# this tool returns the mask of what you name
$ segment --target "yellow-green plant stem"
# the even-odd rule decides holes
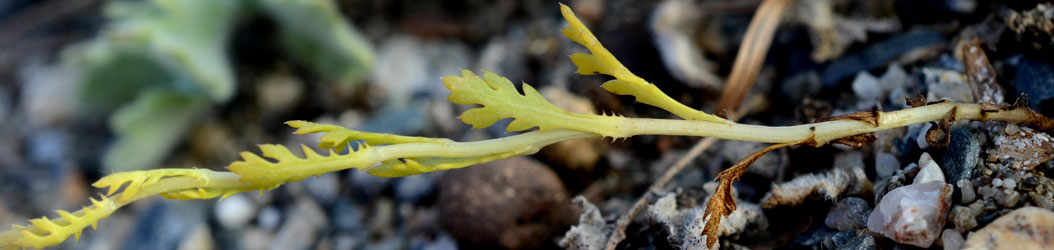
[[[293,157],[285,147],[274,145],[263,145],[264,156],[277,159],[278,163],[267,161],[263,167],[252,159],[263,159],[251,153],[242,153],[246,160],[232,163],[232,172],[219,172],[203,169],[161,169],[145,171],[115,173],[95,183],[95,187],[123,187],[125,192],[111,193],[91,207],[72,213],[73,218],[88,218],[82,221],[71,222],[65,215],[51,221],[58,227],[50,229],[40,227],[37,223],[0,233],[0,247],[40,247],[57,245],[70,236],[79,235],[83,228],[104,218],[117,209],[133,201],[155,195],[179,199],[208,199],[247,191],[271,189],[288,182],[350,168],[371,169],[371,173],[386,176],[400,176],[462,167],[519,155],[533,154],[542,147],[561,141],[602,136],[594,133],[563,129],[536,131],[501,138],[471,142],[456,142],[445,139],[426,140],[422,137],[394,137],[350,130],[333,126],[324,131],[306,131],[340,134],[349,138],[335,138],[336,141],[353,141],[357,136],[393,144],[366,147],[344,154],[331,153],[327,156],[318,156],[313,149],[304,147],[306,157]],[[987,104],[969,104],[944,102],[890,112],[869,112],[866,116],[874,119],[841,119],[802,125],[775,127],[724,122],[616,117],[608,116],[604,119],[619,130],[612,133],[628,136],[639,135],[664,135],[697,136],[736,140],[775,143],[786,143],[812,141],[814,146],[821,146],[835,139],[932,121],[950,120],[994,120],[1037,126],[1045,130],[1049,129],[1049,121],[1025,107],[1006,108]],[[399,165],[415,165],[401,170],[382,169],[381,173],[373,173],[372,167]],[[250,169],[236,169],[237,164],[254,166]],[[311,123],[301,122],[293,126],[306,126]],[[332,148],[340,145],[324,144]],[[328,125],[310,124],[319,127]]]
[[[792,126],[768,126],[733,123],[664,119],[615,117],[606,116],[607,120],[614,118],[612,127],[617,130],[608,132],[616,137],[626,137],[636,135],[668,135],[713,137],[732,140],[774,143],[788,143],[806,140],[813,138],[818,146],[824,145],[832,140],[849,136],[862,134],[933,121],[939,121],[950,115],[957,120],[988,120],[1027,124],[1034,115],[1026,108],[1021,107],[1008,110],[1001,110],[991,105],[945,102],[913,108],[887,112],[875,112],[877,124],[862,120],[844,119]]]
[[[220,194],[227,190],[239,192],[261,189],[248,182],[242,182],[239,175],[229,172],[219,172],[202,169],[194,169],[202,173],[204,178],[183,176],[169,177],[160,180],[156,183],[142,186],[139,190],[127,196],[122,198],[123,192],[105,196],[100,200],[93,200],[92,205],[71,213],[72,217],[61,216],[54,219],[40,218],[42,225],[49,225],[54,224],[54,228],[43,228],[37,225],[17,226],[12,230],[0,233],[0,249],[37,248],[58,245],[71,236],[79,237],[84,227],[90,226],[94,228],[98,221],[108,216],[119,208],[137,200],[160,194],[178,195],[172,198],[180,198],[177,193],[181,191],[196,190],[213,190]],[[166,169],[150,170],[153,171],[163,171]],[[86,221],[79,221],[83,218],[90,219]],[[212,196],[203,198],[213,198],[217,196]],[[150,171],[142,171],[146,174]],[[58,212],[62,214],[67,212]]]

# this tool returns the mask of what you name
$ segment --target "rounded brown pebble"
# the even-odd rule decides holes
[[[463,244],[484,248],[529,249],[548,247],[554,237],[561,235],[576,218],[571,210],[569,196],[563,184],[554,172],[547,167],[527,157],[517,157],[446,172],[439,184],[438,204],[440,216],[439,220],[443,228]]]
[[[1013,249],[1017,250],[1036,249],[1050,249],[1054,244],[1054,212],[1045,209],[1034,207],[1023,207],[1000,217],[980,230],[971,233],[965,243],[963,249]]]

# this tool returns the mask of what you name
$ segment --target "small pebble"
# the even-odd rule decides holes
[[[257,216],[257,222],[261,228],[269,230],[273,230],[277,228],[281,221],[281,213],[276,207],[272,206],[268,206],[261,209]]]
[[[466,168],[452,170],[439,181],[437,203],[440,225],[460,242],[486,246],[505,248],[531,249],[541,247],[542,242],[537,239],[548,239],[564,233],[575,218],[567,192],[560,178],[548,167],[528,157],[515,157]]]
[[[975,218],[975,213],[968,207],[960,206],[956,206],[951,210],[949,218],[954,225],[955,229],[963,231],[968,231],[972,229],[977,226],[977,222]]]
[[[945,229],[942,233],[942,244],[945,250],[956,250],[961,249],[963,244],[965,240],[960,232],[953,229]]]
[[[985,199],[991,199],[999,193],[999,191],[995,188],[991,186],[984,186],[977,189],[978,193]]]
[[[1008,134],[1015,134],[1019,132],[1021,132],[1020,131],[1019,127],[1016,124],[1010,123],[1006,125],[1005,129],[1005,133]]]
[[[1009,192],[1005,192],[1001,195],[995,196],[995,199],[998,204],[1004,207],[1010,208],[1015,207],[1018,202],[1020,198],[1020,194],[1014,190]]]
[[[958,181],[956,185],[960,188],[961,196],[961,204],[968,204],[972,202],[976,199],[976,194],[971,181],[963,179]]]
[[[875,155],[875,166],[876,172],[880,180],[884,180],[890,178],[896,170],[900,168],[900,163],[894,155],[888,153],[880,152]]]
[[[228,229],[240,229],[254,217],[256,211],[256,207],[252,200],[248,199],[245,194],[237,194],[217,202],[214,208],[214,212],[221,225]]]
[[[992,180],[992,186],[997,188],[1002,186],[1003,184],[1003,180],[997,178]]]
[[[1008,189],[1015,189],[1017,186],[1017,184],[1015,180],[1008,177],[1003,179],[1003,186]]]
[[[923,164],[919,172],[914,179],[913,184],[921,184],[931,182],[939,182],[944,183],[945,181],[944,175],[939,165],[934,161],[929,161]]]

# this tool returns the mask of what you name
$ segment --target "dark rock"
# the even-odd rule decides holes
[[[820,227],[820,228],[809,230],[797,236],[790,244],[790,249],[826,249],[823,245],[825,240],[833,238],[840,231],[826,227]]]
[[[833,246],[828,245],[828,242],[824,242],[828,249],[858,250],[864,250],[877,249],[877,245],[873,237],[867,233],[863,233],[860,231],[853,231],[849,232],[841,232],[836,234],[830,242],[833,243]]]
[[[978,158],[981,151],[982,143],[970,127],[966,126],[955,127],[950,131],[951,141],[946,150],[943,160],[942,168],[946,181],[953,184],[964,179],[969,180],[974,169],[978,162]]]
[[[839,201],[835,206],[830,209],[824,222],[826,226],[842,231],[846,231],[864,228],[866,224],[868,215],[871,213],[871,209],[866,200],[856,197],[846,197]]]
[[[851,231],[839,232],[827,227],[810,230],[802,234],[792,242],[791,249],[856,249],[860,250],[869,249],[877,249],[877,245],[873,237],[869,234],[863,231]]]
[[[517,157],[491,163],[450,171],[442,178],[439,184],[438,206],[440,215],[439,220],[442,227],[462,243],[485,248],[500,247],[510,249],[533,249],[547,246],[547,240],[562,234],[575,219],[575,215],[571,209],[569,197],[562,182],[551,169],[526,157]]]
[[[886,40],[877,43],[857,53],[847,55],[830,63],[823,70],[821,74],[822,83],[826,87],[831,87],[836,85],[846,78],[855,75],[859,72],[868,70],[883,66],[890,62],[911,51],[918,49],[936,45],[945,44],[945,40],[939,33],[931,31],[917,31],[896,36]]]
[[[1018,64],[1014,81],[1017,94],[1027,94],[1030,101],[1029,107],[1049,117],[1054,115],[1054,67],[1051,63],[1034,61],[1024,58]]]

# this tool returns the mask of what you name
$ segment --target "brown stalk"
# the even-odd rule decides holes
[[[791,1],[787,0],[765,0],[761,4],[751,21],[743,41],[739,49],[726,85],[719,99],[715,113],[720,113],[736,110],[752,86],[761,68],[764,59],[769,49],[777,27],[784,11],[789,5]]]

